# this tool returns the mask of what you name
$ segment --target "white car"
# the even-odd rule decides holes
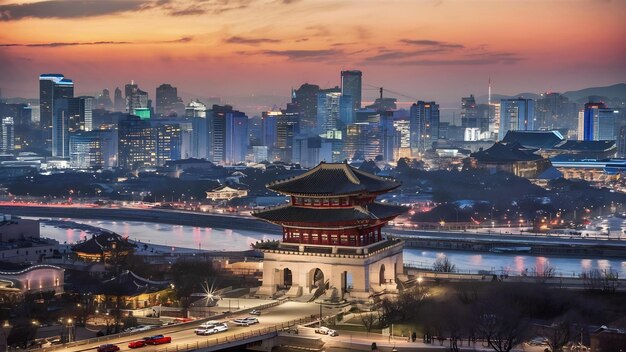
[[[247,326],[259,323],[258,319],[253,317],[245,317],[247,318],[242,318],[233,320],[234,323],[239,326]]]
[[[228,329],[228,327],[226,323],[218,323],[214,325],[213,325],[202,330],[200,329],[196,329],[195,331],[197,335],[209,335],[225,331],[229,330]]]
[[[320,328],[315,330],[315,333],[332,336],[333,337],[338,335],[337,331],[329,328],[327,327],[320,327]]]

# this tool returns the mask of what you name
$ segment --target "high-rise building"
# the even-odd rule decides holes
[[[15,139],[14,126],[14,122],[12,117],[4,117],[2,121],[1,129],[0,150],[3,153],[11,153],[15,151]]]
[[[69,149],[70,167],[78,169],[96,169],[104,167],[101,137],[99,131],[90,131],[88,132],[80,132],[72,134],[69,138]]]
[[[265,161],[268,161],[268,147],[266,146],[254,146],[252,147],[253,155],[253,162],[258,163]]]
[[[96,108],[100,109],[111,110],[113,107],[113,103],[111,99],[109,90],[107,89],[103,89],[102,94],[97,97],[96,102],[94,109]]]
[[[360,122],[347,125],[346,128],[346,134],[344,146],[344,151],[348,158],[358,160],[373,160],[378,156],[382,156],[383,150],[383,138],[382,127],[380,123],[370,122]]]
[[[416,157],[432,147],[433,142],[437,141],[439,137],[439,122],[440,118],[439,105],[435,102],[418,101],[411,106],[410,111],[411,150],[412,156]]]
[[[190,147],[190,156],[193,158],[198,158],[209,159],[209,148],[211,144],[209,140],[212,115],[209,110],[208,114],[206,105],[197,100],[190,102],[187,106],[185,112],[185,116],[192,121],[192,125]]]
[[[572,102],[565,96],[558,93],[545,93],[536,101],[536,129],[547,129],[562,128],[575,129],[577,125],[578,108],[576,102]]]
[[[318,94],[320,91],[320,86],[305,83],[292,92],[292,103],[296,105],[300,116],[300,124],[301,130],[308,133],[313,131],[317,126],[317,116],[318,110],[317,106],[318,102]]]
[[[505,99],[500,100],[500,123],[498,135],[498,140],[502,140],[508,131],[520,131],[535,130],[535,101],[531,99],[526,99],[519,97],[521,98]]]
[[[213,105],[212,112],[211,142],[212,158],[213,162],[223,164],[235,164],[244,161],[247,153],[248,143],[248,117],[242,112],[233,109],[232,106],[226,105],[225,106]]]
[[[346,125],[354,123],[356,118],[356,112],[353,108],[353,97],[348,95],[344,96],[341,93],[339,87],[322,90],[318,93],[317,112],[317,131],[323,134],[332,131],[344,129]]]
[[[585,104],[583,112],[578,117],[582,117],[582,122],[579,122],[579,126],[582,126],[582,130],[579,130],[579,139],[588,141],[611,140],[616,140],[616,117],[620,114],[618,110],[609,108],[604,102],[590,102]]]
[[[277,116],[283,113],[280,111],[263,111],[262,114],[262,126],[261,141],[262,145],[266,146],[270,149],[276,148],[277,130]]]
[[[120,118],[118,125],[118,166],[125,170],[135,171],[141,168],[152,167],[156,166],[156,138],[155,129],[151,126],[150,121],[142,120],[138,116],[128,115]]]
[[[349,70],[345,71],[341,71],[341,92],[343,96],[352,96],[352,109],[357,110],[361,108],[362,100],[362,72],[357,70]]]
[[[163,123],[157,122],[155,127],[156,139],[156,162],[158,166],[164,166],[169,161],[181,160],[181,128],[179,124],[175,123]]]
[[[396,161],[402,158],[406,157],[411,158],[410,129],[410,119],[395,119],[393,122],[393,126],[396,132],[394,141],[394,145],[393,160]]]
[[[84,97],[56,99],[54,103],[52,134],[52,155],[56,157],[69,158],[69,138],[70,134],[80,131],[91,131],[93,122],[93,111],[94,97],[82,96]]]
[[[61,74],[42,74],[39,76],[40,94],[40,127],[43,128],[48,129],[52,128],[52,123],[54,107],[54,101],[58,99],[69,98],[74,97],[74,85],[72,80],[66,78]]]
[[[118,112],[122,112],[125,111],[126,102],[122,95],[122,92],[119,87],[116,87],[115,91],[114,92],[114,111]]]
[[[133,82],[125,85],[126,112],[134,114],[135,109],[143,109],[150,108],[148,96],[147,92],[143,91],[137,87],[139,86]]]
[[[181,114],[181,110],[185,108],[182,102],[182,100],[178,95],[177,88],[172,86],[169,84],[163,84],[156,88],[156,112],[157,116],[165,117],[170,116],[177,116]]]
[[[487,132],[489,129],[489,110],[488,105],[479,105],[477,104],[473,95],[468,96],[470,97],[462,97],[461,114],[461,124],[464,129],[472,128],[476,128],[482,132]]]
[[[16,126],[24,126],[29,125],[33,122],[32,119],[32,107],[26,104],[20,103],[13,104],[5,103],[0,102],[0,118],[12,117]]]

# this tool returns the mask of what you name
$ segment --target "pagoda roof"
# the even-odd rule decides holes
[[[104,232],[93,236],[88,240],[76,244],[71,248],[75,252],[79,252],[89,254],[102,254],[107,251],[111,251],[114,246],[123,251],[126,250],[132,250],[135,246],[127,241],[127,239],[115,233],[108,232]]]
[[[525,148],[518,143],[506,143],[496,142],[493,146],[485,150],[482,150],[471,154],[470,156],[481,162],[498,162],[505,163],[523,161],[532,161],[541,160],[542,156],[534,153],[536,149]]]
[[[108,295],[136,296],[142,294],[146,294],[158,292],[169,287],[170,283],[169,281],[155,281],[144,278],[131,271],[124,271],[118,276],[102,282],[99,289],[95,291],[98,293]]]
[[[397,216],[405,212],[408,208],[401,206],[378,203],[372,203],[365,206],[359,206],[347,208],[331,208],[307,207],[288,205],[270,208],[253,213],[254,216],[266,221],[276,223],[316,223],[320,224],[343,223],[347,223],[362,220],[386,220]]]
[[[377,193],[390,191],[400,186],[399,182],[383,178],[357,169],[350,166],[346,163],[325,163],[323,162],[305,173],[289,179],[276,181],[266,185],[270,189],[280,193],[294,195],[341,195],[367,193]]]

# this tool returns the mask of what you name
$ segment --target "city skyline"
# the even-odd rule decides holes
[[[363,101],[371,101],[378,93],[375,87],[382,86],[415,98],[451,102],[471,93],[480,96],[487,92],[487,81],[491,77],[495,92],[512,95],[524,92],[559,91],[614,84],[626,80],[626,46],[622,39],[626,31],[620,20],[626,12],[623,1],[607,1],[543,2],[501,3],[490,1],[437,1],[380,3],[370,2],[362,6],[349,2],[271,1],[197,2],[128,0],[112,1],[95,6],[93,1],[26,1],[0,0],[0,46],[0,63],[3,68],[0,83],[4,96],[36,97],[38,74],[60,72],[75,80],[77,94],[95,94],[105,88],[113,89],[133,80],[150,93],[162,83],[171,83],[185,100],[213,96],[288,95],[289,90],[305,82],[331,87],[340,84],[339,70],[363,70]],[[591,13],[602,13],[602,21],[583,26],[579,25]],[[362,21],[375,15],[376,21]]]

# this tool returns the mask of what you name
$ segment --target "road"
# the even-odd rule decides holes
[[[287,302],[280,305],[263,310],[261,315],[258,316],[259,324],[255,324],[248,327],[240,327],[235,325],[232,320],[248,316],[247,314],[235,314],[229,317],[227,320],[223,319],[219,321],[228,321],[229,331],[207,336],[197,336],[194,331],[204,320],[194,324],[186,324],[184,326],[171,326],[153,330],[146,332],[141,332],[128,336],[113,338],[109,340],[62,348],[63,351],[73,352],[88,351],[92,351],[102,344],[106,343],[110,343],[118,345],[121,351],[137,350],[140,352],[150,352],[163,351],[166,347],[168,350],[183,349],[192,348],[197,345],[205,345],[216,338],[223,339],[227,337],[233,339],[235,335],[255,330],[266,328],[270,328],[291,321],[308,318],[319,313],[319,305],[312,303]],[[172,343],[168,344],[152,346],[147,346],[137,349],[132,349],[128,348],[128,342],[139,340],[146,336],[151,336],[161,334],[172,337]],[[43,350],[48,351],[53,350],[49,348]]]

